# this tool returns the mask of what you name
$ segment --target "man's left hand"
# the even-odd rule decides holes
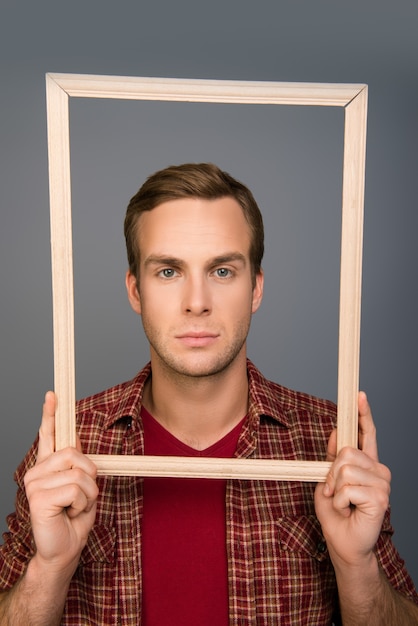
[[[328,445],[327,459],[333,463],[325,483],[318,483],[315,493],[315,508],[326,540],[330,555],[335,567],[352,566],[356,567],[369,560],[379,535],[384,515],[389,503],[391,474],[387,467],[379,463],[375,428],[367,398],[364,392],[360,392],[358,401],[359,413],[359,449],[346,447],[336,454],[336,431],[332,432]]]

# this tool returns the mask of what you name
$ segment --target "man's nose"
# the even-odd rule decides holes
[[[210,313],[211,308],[211,302],[210,287],[207,278],[203,276],[189,276],[184,285],[183,304],[183,311],[188,314],[199,315]]]

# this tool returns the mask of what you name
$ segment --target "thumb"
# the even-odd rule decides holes
[[[45,400],[43,405],[43,409],[41,425],[39,431],[39,440],[38,447],[37,464],[43,461],[55,451],[55,421],[56,399],[54,392],[48,391],[45,396]]]
[[[328,443],[327,448],[327,452],[326,461],[328,461],[332,462],[336,459],[337,453],[337,429],[334,429],[331,433]]]

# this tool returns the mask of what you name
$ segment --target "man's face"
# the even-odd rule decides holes
[[[262,298],[263,276],[258,274],[253,288],[249,255],[250,243],[250,230],[240,206],[233,198],[209,200],[191,198],[169,201],[140,216],[138,233],[140,254],[139,277],[139,294],[135,277],[128,272],[126,281],[129,299],[133,309],[142,316],[143,326],[151,347],[152,363],[177,374],[194,377],[214,375],[224,370],[238,359],[246,359],[245,344],[252,314],[258,309]]]

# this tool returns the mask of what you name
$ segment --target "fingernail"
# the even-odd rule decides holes
[[[328,483],[325,483],[323,490],[323,492],[324,496],[328,497],[330,494],[330,487]]]

